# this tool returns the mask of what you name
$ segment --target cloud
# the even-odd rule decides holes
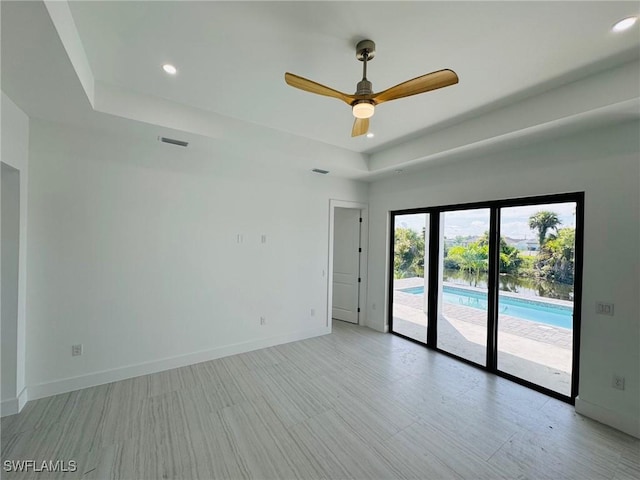
[[[531,238],[537,234],[528,227],[528,221],[512,221],[510,222],[501,222],[500,228],[500,232],[502,236],[506,236],[518,239]]]
[[[546,210],[557,213],[561,221],[561,227],[575,227],[575,202],[533,205],[500,208],[501,222],[501,235],[521,239],[534,237],[537,233],[529,229],[528,224],[529,217],[537,212]],[[480,209],[460,210],[444,212],[442,220],[444,224],[444,233],[446,237],[465,236],[474,236],[481,235],[489,229],[489,223],[490,213],[489,209],[484,208]],[[422,232],[429,214],[409,214],[396,217],[396,225]]]

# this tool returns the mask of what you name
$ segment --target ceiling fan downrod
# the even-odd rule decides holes
[[[370,40],[361,40],[356,46],[356,57],[363,62],[363,76],[361,81],[357,85],[357,89],[354,95],[373,95],[372,83],[366,79],[367,71],[367,62],[375,57],[375,43]]]
[[[366,80],[367,66],[368,57],[368,53],[366,52],[364,53],[363,66],[363,80]]]

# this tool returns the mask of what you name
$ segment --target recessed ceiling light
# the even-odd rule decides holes
[[[621,20],[614,24],[612,28],[613,33],[614,32],[621,32],[626,30],[632,27],[637,21],[638,17],[636,16],[631,16]]]
[[[396,169],[394,172],[398,174],[403,172],[403,169]]]
[[[170,64],[164,64],[162,67],[165,72],[171,75],[175,75],[177,72],[177,71],[176,67]]]
[[[372,132],[370,132],[366,134],[366,137],[368,138],[372,138],[376,135]]]

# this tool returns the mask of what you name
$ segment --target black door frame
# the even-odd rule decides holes
[[[510,199],[399,210],[390,212],[388,280],[388,324],[390,333],[439,352],[473,366],[487,371],[573,405],[578,394],[582,290],[584,222],[584,192],[525,197]],[[568,202],[576,202],[576,220],[573,311],[573,341],[571,395],[567,396],[513,375],[499,370],[497,366],[497,357],[498,321],[500,213],[500,208]],[[487,354],[485,366],[438,348],[437,337],[438,287],[439,267],[439,262],[431,260],[437,259],[440,253],[440,214],[448,211],[479,209],[490,209],[488,290],[487,335]],[[393,308],[395,221],[396,216],[422,213],[429,214],[429,264],[426,273],[428,277],[427,307],[428,315],[426,343],[417,340],[393,331]]]

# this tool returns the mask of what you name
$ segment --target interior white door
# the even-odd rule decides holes
[[[360,217],[361,213],[359,209],[336,208],[334,212],[334,239],[333,262],[333,295],[332,318],[358,324],[359,290],[360,254]]]

